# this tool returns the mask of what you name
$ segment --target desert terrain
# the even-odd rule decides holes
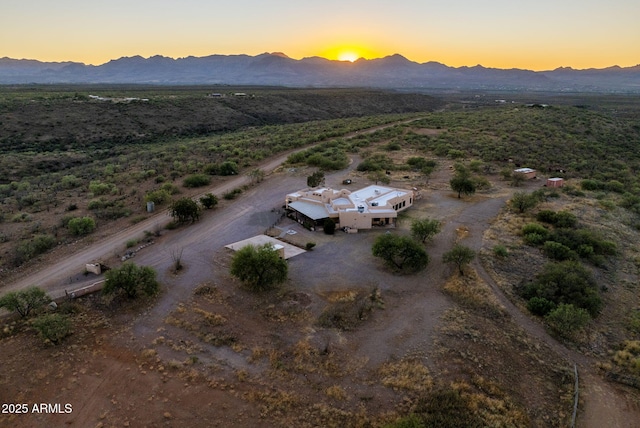
[[[531,193],[542,188],[543,177],[514,186],[493,170],[483,174],[490,185],[460,199],[450,186],[457,160],[436,154],[437,166],[429,176],[401,170],[390,173],[391,186],[419,189],[421,198],[401,216],[397,228],[328,235],[308,230],[281,214],[285,194],[304,188],[315,167],[283,165],[288,154],[267,158],[256,165],[267,173],[264,180],[255,184],[245,174],[225,178],[191,194],[221,194],[245,185],[242,195],[203,212],[199,221],[170,230],[163,228],[172,219],[162,211],[133,224],[127,217],[109,223],[88,236],[71,241],[4,275],[2,293],[37,283],[60,302],[58,310],[72,317],[73,334],[58,345],[44,344],[28,322],[5,316],[0,346],[3,367],[0,383],[1,403],[28,403],[27,414],[0,414],[0,424],[15,427],[52,426],[409,426],[416,414],[445,415],[450,418],[439,426],[571,426],[577,373],[580,385],[576,427],[633,427],[640,418],[638,392],[627,382],[614,382],[611,343],[621,343],[629,333],[620,327],[619,313],[633,309],[633,282],[638,280],[627,255],[633,253],[638,231],[619,227],[623,212],[604,209],[597,199],[563,192],[545,199],[537,209],[567,209],[580,214],[580,221],[613,234],[624,257],[597,278],[609,287],[606,306],[596,323],[569,340],[554,333],[529,312],[513,288],[544,262],[538,249],[524,245],[519,230],[531,217],[513,212],[508,203],[516,192]],[[300,247],[314,241],[315,248],[289,260],[289,278],[280,288],[264,293],[252,293],[228,272],[233,253],[224,246],[265,232]],[[117,267],[131,240],[153,243],[139,250],[132,261],[156,269],[162,292],[152,298],[105,300],[98,292],[67,301],[64,294],[102,279],[83,272],[83,263],[99,259],[110,267]],[[376,237],[387,232],[409,236],[412,220],[426,217],[440,220],[443,229],[425,246],[431,260],[424,271],[410,275],[393,273],[370,253]],[[371,183],[371,176],[357,169],[366,154],[348,153],[348,167],[325,173],[326,186],[341,188],[343,179],[350,178],[354,189]],[[456,242],[475,250],[477,256],[462,275],[441,259]],[[385,126],[402,125],[403,132],[436,137],[444,131],[404,119]],[[384,125],[342,134],[344,140],[384,131]],[[417,153],[412,147],[388,152],[396,164]],[[53,414],[33,412],[36,403],[60,403]],[[380,138],[366,150],[384,150],[390,139]],[[176,273],[172,268],[178,250],[185,267]],[[499,257],[493,249],[499,244],[508,248],[509,257]],[[578,179],[567,178],[568,186],[579,186]]]

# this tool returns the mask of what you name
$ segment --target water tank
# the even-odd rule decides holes
[[[149,201],[148,203],[147,201],[147,212],[149,213],[154,212],[155,206],[154,202],[153,201]]]
[[[363,213],[364,211],[364,207],[363,205],[359,205],[358,208],[357,207],[359,213]]]

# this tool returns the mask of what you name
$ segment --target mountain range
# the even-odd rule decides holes
[[[257,55],[213,55],[202,57],[188,57],[176,59],[159,55],[147,58],[139,56],[119,58],[97,66],[74,62],[43,62],[35,60],[0,58],[0,84],[97,84],[157,84],[266,85],[296,87],[364,87],[402,89],[408,90],[459,89],[558,91],[584,91],[622,93],[640,93],[640,65],[624,68],[617,66],[601,69],[588,69],[580,70],[564,67],[547,71],[487,68],[480,65],[469,67],[452,67],[436,62],[417,63],[397,54],[377,59],[360,59],[354,62],[338,61],[317,57],[310,57],[297,60],[277,52]]]

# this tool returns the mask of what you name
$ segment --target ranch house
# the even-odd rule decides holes
[[[372,185],[355,191],[343,190],[336,190],[329,188],[320,188],[304,190],[286,195],[285,206],[290,216],[299,222],[311,227],[322,226],[325,220],[331,218],[338,227],[350,232],[355,232],[359,229],[370,229],[375,226],[394,226],[397,218],[397,213],[411,207],[415,200],[414,190],[406,190],[376,185]]]

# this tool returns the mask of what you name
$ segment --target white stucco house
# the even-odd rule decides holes
[[[321,226],[328,217],[336,222],[337,227],[352,231],[360,229],[370,229],[375,226],[395,225],[398,212],[405,210],[412,206],[415,200],[415,194],[413,190],[407,190],[376,185],[372,185],[355,191],[350,191],[345,189],[339,190],[324,187],[320,188],[303,190],[286,195],[285,206],[290,216],[299,222],[311,226]]]

